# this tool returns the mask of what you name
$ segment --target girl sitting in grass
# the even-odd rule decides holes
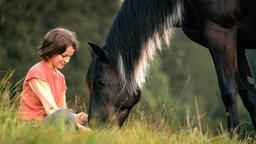
[[[40,56],[41,60],[29,69],[23,84],[23,90],[21,94],[19,111],[20,109],[20,120],[44,120],[48,122],[56,122],[57,119],[61,119],[70,124],[74,125],[78,129],[87,131],[91,130],[82,124],[87,123],[88,114],[82,112],[75,115],[70,109],[67,109],[65,92],[67,88],[64,75],[58,70],[61,69],[68,63],[73,54],[78,48],[78,46],[75,33],[66,29],[62,28],[57,28],[50,31],[44,36],[38,49],[38,55]]]

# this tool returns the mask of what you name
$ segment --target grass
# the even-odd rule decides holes
[[[192,144],[204,144],[221,143],[219,144],[228,143],[236,144],[245,143],[250,143],[252,139],[239,140],[236,135],[232,138],[220,127],[219,133],[214,135],[208,133],[207,130],[202,130],[202,125],[200,121],[200,112],[197,110],[197,115],[193,118],[188,115],[185,119],[185,125],[181,125],[176,118],[174,109],[166,104],[162,104],[156,112],[152,113],[146,113],[142,111],[140,106],[134,109],[126,124],[121,129],[115,130],[117,129],[94,130],[91,132],[80,132],[71,127],[66,126],[63,122],[56,125],[47,125],[41,122],[36,121],[26,122],[20,122],[17,118],[17,109],[18,97],[20,90],[20,82],[14,84],[10,83],[13,72],[8,72],[0,81],[0,144],[40,144],[63,143],[61,144],[77,143],[100,144],[102,143],[107,144],[114,144],[118,143],[129,144],[146,144],[144,143],[153,144],[181,144],[185,143]],[[10,97],[14,97],[15,101],[10,101]]]

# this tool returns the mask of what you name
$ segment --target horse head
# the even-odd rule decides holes
[[[128,115],[132,107],[139,101],[140,95],[140,88],[136,89],[136,92],[130,92],[127,88],[127,86],[124,81],[120,80],[121,79],[120,72],[117,65],[113,64],[108,56],[108,55],[104,49],[92,43],[89,43],[91,50],[90,48],[92,59],[87,74],[87,84],[89,88],[90,92],[89,113],[89,120],[90,124],[101,128],[105,126],[111,126],[109,127],[117,126],[121,127]]]

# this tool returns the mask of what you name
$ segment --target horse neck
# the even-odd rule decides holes
[[[182,20],[181,19],[181,11],[180,6],[176,0],[125,0],[115,19],[108,34],[105,47],[108,54],[111,60],[116,67],[118,65],[119,73],[125,83],[131,84],[131,91],[136,91],[136,88],[142,88],[148,68],[149,62],[152,58],[154,54],[156,49],[160,49],[163,42],[168,44],[172,29],[171,30],[171,26]]]

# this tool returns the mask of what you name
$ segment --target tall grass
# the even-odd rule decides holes
[[[186,124],[182,125],[176,117],[176,113],[174,108],[163,101],[161,105],[157,107],[156,112],[145,111],[145,106],[143,109],[143,105],[138,105],[133,111],[126,124],[120,130],[95,130],[91,132],[80,132],[71,127],[66,126],[64,123],[59,123],[55,125],[47,125],[42,122],[35,121],[27,122],[22,122],[17,119],[17,109],[21,83],[20,81],[14,84],[11,83],[11,79],[13,72],[8,72],[1,78],[0,83],[0,143],[7,144],[38,144],[43,143],[52,144],[60,143],[64,144],[75,143],[102,144],[100,143],[111,144],[121,143],[126,144],[142,144],[146,143],[153,144],[167,144],[172,143],[183,144],[187,143],[191,144],[232,143],[237,144],[250,142],[249,139],[241,141],[235,136],[231,139],[225,131],[221,129],[219,134],[215,135],[210,135],[207,131],[203,131],[200,121],[200,111],[197,109],[197,116],[193,117],[189,116],[189,110],[185,119]]]

